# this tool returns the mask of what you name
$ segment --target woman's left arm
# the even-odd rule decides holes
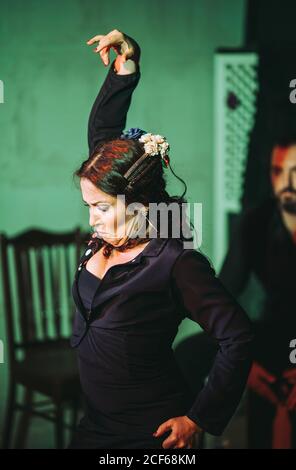
[[[206,383],[189,410],[184,416],[174,417],[158,426],[156,437],[171,429],[171,433],[163,443],[163,448],[192,446],[192,438],[195,433],[204,430],[214,435],[221,435],[235,411],[240,401],[245,387],[252,362],[252,346],[253,335],[251,323],[246,314],[217,278],[213,269],[205,256],[195,250],[185,249],[176,260],[171,275],[172,287],[176,303],[184,317],[188,317],[199,324],[209,335],[219,343],[219,348]]]
[[[180,305],[185,315],[197,323],[214,339],[219,342],[219,349],[217,353],[206,384],[198,395],[192,406],[185,415],[206,431],[214,435],[221,435],[235,411],[240,401],[246,384],[252,361],[252,345],[253,335],[252,326],[248,316],[217,278],[214,271],[206,257],[197,251],[188,249],[183,251],[175,263],[172,274],[172,280],[179,299]]]

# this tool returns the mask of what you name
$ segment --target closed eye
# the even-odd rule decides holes
[[[108,211],[109,207],[110,206],[98,206],[100,205],[96,206],[96,208],[103,212],[104,212]],[[83,203],[84,206],[86,207],[90,207],[87,203]]]

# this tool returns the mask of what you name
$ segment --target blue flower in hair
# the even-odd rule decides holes
[[[135,139],[137,140],[143,135],[147,133],[147,132],[139,128],[130,128],[129,130],[125,131],[121,134],[121,138],[131,139]]]

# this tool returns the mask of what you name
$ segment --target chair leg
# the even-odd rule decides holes
[[[10,380],[9,388],[8,393],[8,401],[6,414],[3,433],[3,448],[5,449],[9,449],[11,444],[11,440],[13,428],[13,423],[15,410],[16,390],[16,383],[14,380]]]
[[[23,411],[21,415],[19,424],[18,425],[16,438],[15,443],[15,448],[17,449],[21,449],[25,448],[31,415],[32,414],[28,411]],[[33,392],[31,389],[26,388],[25,392],[25,396],[23,404],[28,407],[32,408]]]
[[[64,414],[63,407],[61,402],[56,403],[56,413],[55,432],[55,436],[56,448],[59,449],[63,449],[64,447]]]

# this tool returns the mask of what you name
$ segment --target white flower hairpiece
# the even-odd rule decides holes
[[[144,144],[145,153],[149,154],[150,155],[155,155],[160,154],[163,159],[167,154],[169,150],[169,144],[163,136],[159,135],[155,135],[151,133],[146,133],[141,136],[138,140],[142,143]]]

